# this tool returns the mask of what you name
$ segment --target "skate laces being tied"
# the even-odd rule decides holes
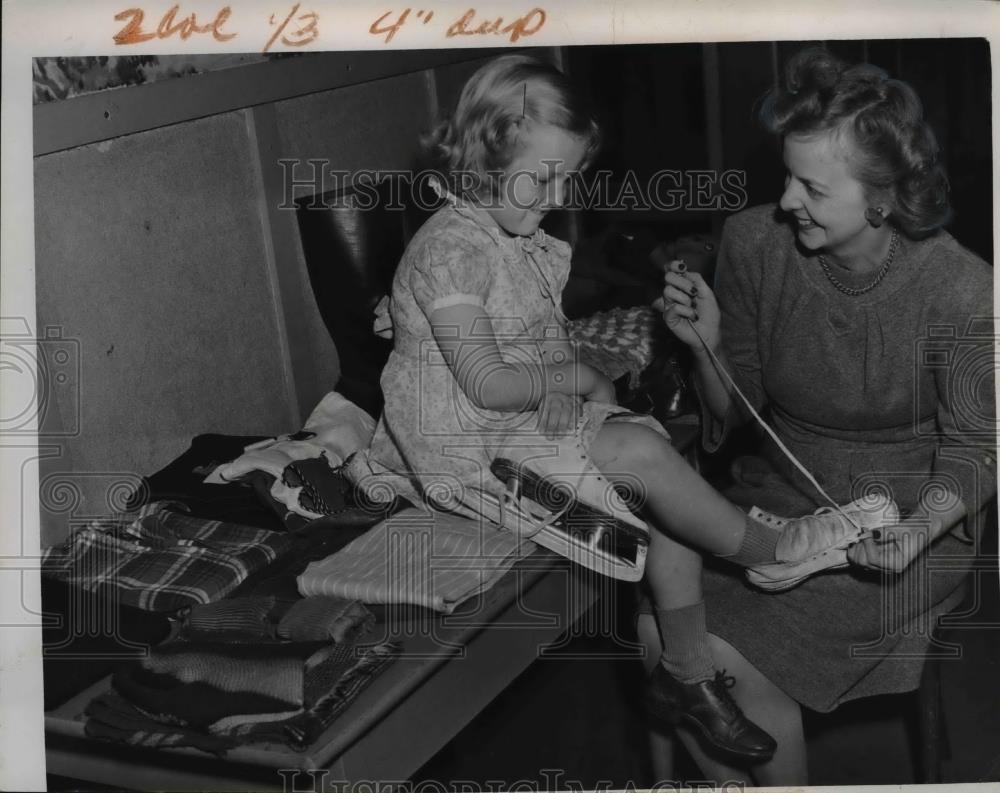
[[[694,324],[689,318],[685,318],[698,338],[716,369],[725,379],[741,399],[753,417],[789,460],[807,479],[815,488],[821,496],[829,502],[832,507],[820,509],[836,512],[860,531],[864,531],[857,520],[853,518],[828,494],[811,473],[793,454],[760,415],[706,342]],[[816,514],[822,514],[818,510]]]

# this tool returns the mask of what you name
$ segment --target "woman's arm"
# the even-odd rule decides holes
[[[968,535],[974,518],[996,494],[996,415],[994,382],[995,358],[992,307],[992,273],[985,263],[958,260],[950,267],[956,279],[939,294],[942,318],[927,326],[921,335],[923,344],[914,346],[919,356],[914,361],[917,377],[932,382],[937,396],[937,445],[928,477],[921,490],[917,506],[907,519],[883,532],[882,542],[865,541],[849,551],[849,559],[864,566],[901,572],[928,544],[962,525]]]
[[[572,355],[562,362],[539,364],[505,362],[500,354],[489,317],[480,305],[461,304],[438,309],[431,313],[430,322],[435,339],[458,384],[469,399],[480,408],[499,411],[523,412],[537,409],[548,394],[576,396],[595,401],[614,401],[614,389],[607,377],[586,364],[577,363]],[[539,344],[545,345],[546,340],[539,340]]]

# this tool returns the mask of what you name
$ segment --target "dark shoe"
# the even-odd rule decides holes
[[[777,747],[775,740],[766,732],[746,718],[727,690],[735,684],[735,679],[718,671],[714,679],[685,685],[676,679],[658,662],[647,682],[645,702],[648,711],[653,715],[675,726],[683,721],[696,729],[702,739],[713,748],[732,756],[757,761],[766,761],[772,757]]]

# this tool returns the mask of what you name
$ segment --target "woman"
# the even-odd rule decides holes
[[[800,705],[826,712],[853,698],[915,689],[935,619],[961,601],[983,507],[996,492],[991,268],[939,229],[949,218],[946,177],[936,159],[936,144],[912,88],[867,64],[849,67],[822,49],[801,52],[788,63],[785,86],[767,97],[761,118],[782,141],[787,183],[778,206],[754,207],[727,220],[719,257],[715,295],[700,277],[675,264],[666,277],[664,318],[673,333],[692,348],[705,416],[705,444],[716,450],[730,428],[750,415],[713,360],[713,352],[757,411],[766,408],[776,433],[836,502],[845,503],[873,489],[889,493],[904,511],[900,523],[848,549],[848,568],[826,571],[780,593],[755,591],[727,569],[705,569],[704,591],[713,660],[739,681],[732,693],[748,718],[770,733],[779,743],[773,759],[748,771],[732,768],[688,743],[707,777],[776,786],[808,783]],[[801,516],[829,503],[770,440],[757,455],[735,461],[729,499],[783,516]],[[657,646],[656,622],[645,613],[639,617],[640,637]]]

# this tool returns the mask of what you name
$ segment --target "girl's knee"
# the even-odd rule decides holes
[[[643,474],[655,470],[680,458],[667,439],[651,428],[638,424],[605,425],[598,437],[602,459],[595,460],[599,463],[616,465],[619,469],[632,473]]]

